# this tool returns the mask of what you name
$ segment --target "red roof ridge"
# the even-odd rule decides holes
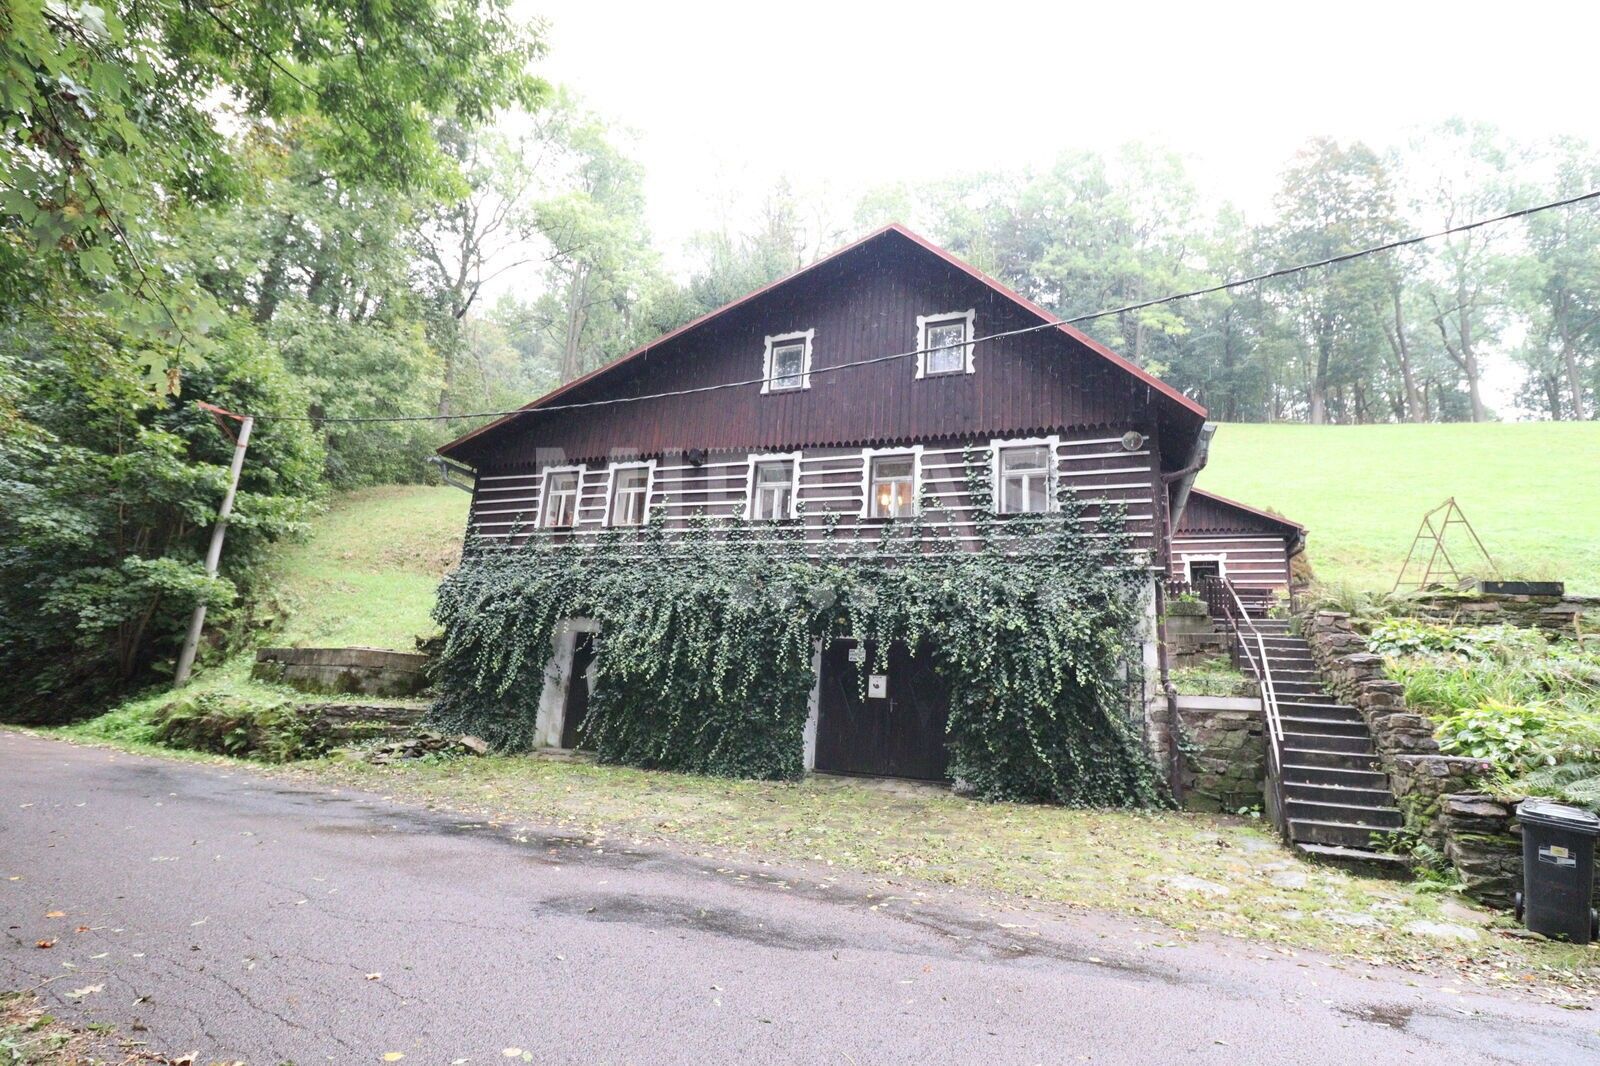
[[[709,321],[890,233],[895,233],[936,256],[1046,322],[1054,322],[1057,316],[942,248],[897,222],[890,222],[833,252],[699,316],[603,365],[560,386],[514,411],[458,437],[438,448],[438,453],[448,455],[462,445],[548,403],[582,385]],[[1206,417],[1206,409],[1179,391],[1074,327],[1058,321],[1057,328],[1121,369],[1133,375],[1169,399],[1202,418]]]

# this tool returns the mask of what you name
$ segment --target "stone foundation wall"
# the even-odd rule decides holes
[[[301,691],[324,694],[355,694],[385,697],[403,697],[421,693],[429,684],[424,670],[429,660],[426,655],[368,648],[266,648],[258,651],[252,675],[258,679],[287,685]]]
[[[1226,640],[1215,628],[1204,604],[1181,601],[1171,601],[1167,604],[1166,625],[1167,646],[1172,668],[1185,667],[1226,654]]]
[[[1444,594],[1420,597],[1413,602],[1413,612],[1417,617],[1441,623],[1460,626],[1509,625],[1540,630],[1551,636],[1573,636],[1579,625],[1588,633],[1600,628],[1600,597],[1570,595],[1558,596],[1538,596],[1495,593],[1475,593],[1470,595]]]
[[[1522,888],[1522,830],[1515,817],[1516,799],[1499,799],[1484,793],[1474,792],[1443,796],[1442,817],[1446,839],[1445,854],[1464,881],[1468,895],[1504,909],[1512,907],[1514,894]],[[1593,905],[1600,907],[1600,870],[1597,870]]]
[[[1261,806],[1266,768],[1266,748],[1263,711],[1259,700],[1246,698],[1178,696],[1178,710],[1181,733],[1182,767],[1180,774],[1185,809],[1214,812]]]
[[[1407,710],[1401,684],[1384,677],[1384,658],[1368,651],[1364,637],[1355,631],[1347,613],[1320,611],[1302,620],[1302,631],[1329,686],[1339,699],[1357,708],[1371,730],[1382,767],[1387,774],[1408,828],[1441,852],[1446,844],[1442,813],[1444,795],[1471,790],[1488,767],[1478,760],[1440,754],[1430,719]]]

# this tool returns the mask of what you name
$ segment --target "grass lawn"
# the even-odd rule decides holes
[[[314,523],[308,539],[281,548],[271,565],[271,580],[287,616],[280,641],[293,646],[365,646],[413,651],[416,637],[435,630],[430,617],[439,580],[458,561],[470,499],[466,493],[449,487],[389,486],[341,494]]]
[[[1600,594],[1600,422],[1483,424],[1339,426],[1231,424],[1220,426],[1197,486],[1257,507],[1273,509],[1310,528],[1309,556],[1320,580],[1385,591],[1392,586],[1424,512],[1454,495],[1506,576],[1563,579],[1573,593]]]
[[[1536,984],[1556,998],[1600,990],[1600,948],[1529,942],[1509,936],[1511,921],[1436,886],[1372,879],[1301,861],[1281,846],[1263,823],[1230,817],[1164,812],[1091,811],[970,801],[930,787],[819,776],[797,784],[723,780],[533,757],[493,757],[386,767],[333,759],[301,764],[289,771],[469,814],[513,831],[518,823],[557,825],[597,838],[678,842],[724,855],[819,864],[893,879],[904,878],[1154,919],[1179,933],[1206,931],[1416,968],[1420,972],[1456,974],[1488,986]]]

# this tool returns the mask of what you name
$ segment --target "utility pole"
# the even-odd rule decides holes
[[[228,518],[232,509],[253,424],[253,417],[236,414],[202,402],[197,405],[213,414],[224,431],[228,432],[220,418],[225,417],[239,421],[240,429],[236,439],[228,486],[219,510],[206,557],[205,570],[208,578],[217,575]],[[203,601],[195,607],[188,632],[181,651],[174,678],[174,688],[182,687],[187,682],[193,665],[207,610]]]

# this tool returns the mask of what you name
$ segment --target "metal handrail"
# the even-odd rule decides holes
[[[1205,582],[1205,601],[1213,618],[1221,618],[1229,627],[1237,661],[1241,651],[1258,683],[1267,724],[1268,754],[1268,784],[1273,794],[1272,817],[1277,830],[1287,841],[1289,834],[1282,787],[1282,745],[1284,734],[1275,688],[1263,636],[1250,618],[1232,583],[1225,578],[1208,578]]]

